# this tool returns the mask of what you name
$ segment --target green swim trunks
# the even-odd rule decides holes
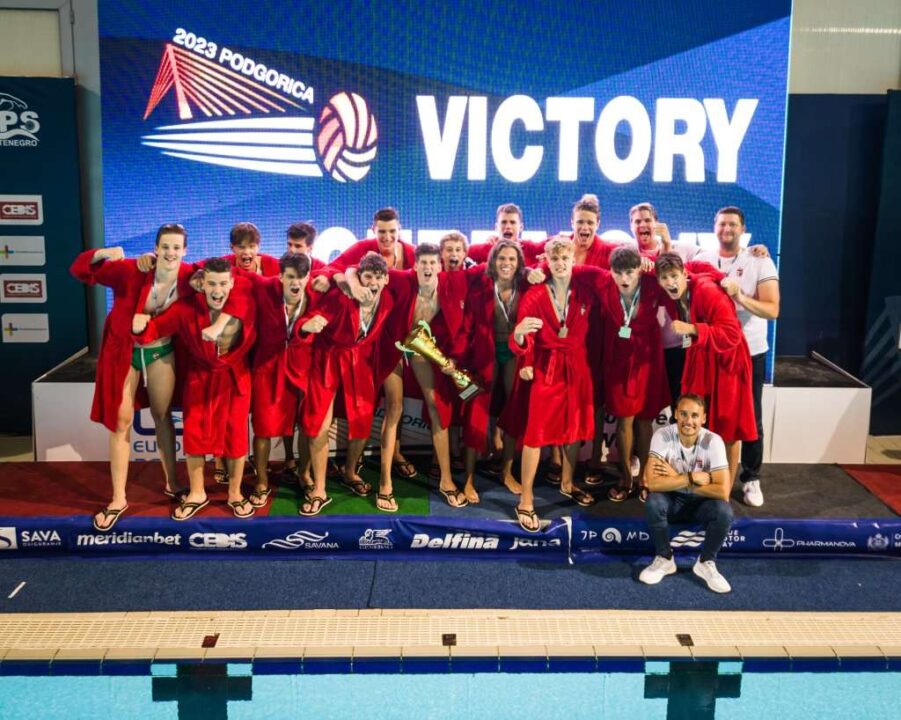
[[[170,342],[159,346],[149,347],[144,347],[134,346],[132,354],[131,365],[134,369],[141,371],[155,361],[160,359],[172,353],[174,349],[173,344]]]
[[[510,348],[506,341],[501,343],[495,343],[495,355],[496,363],[502,366],[508,361],[514,357],[514,354]]]

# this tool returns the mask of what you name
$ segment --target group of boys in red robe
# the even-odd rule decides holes
[[[85,252],[71,268],[79,279],[113,286],[116,291],[100,354],[93,420],[104,423],[117,440],[130,429],[121,408],[143,406],[142,393],[135,393],[135,360],[143,346],[174,337],[180,389],[169,393],[184,409],[184,443],[191,485],[177,492],[167,471],[167,492],[179,502],[171,518],[186,521],[208,505],[203,466],[209,454],[223,461],[216,478],[229,485],[228,504],[237,518],[251,517],[271,494],[268,462],[272,438],[285,438],[286,464],[305,489],[300,515],[317,516],[328,504],[329,430],[337,413],[346,417],[348,448],[340,481],[355,495],[370,496],[374,488],[359,476],[359,463],[382,392],[385,398],[380,479],[373,506],[383,512],[397,512],[392,475],[416,475],[397,447],[402,396],[420,395],[432,435],[439,492],[455,509],[480,501],[473,472],[478,455],[493,461],[504,485],[519,498],[515,513],[522,528],[533,533],[542,527],[534,508],[533,487],[542,448],[550,447],[560,460],[560,492],[582,507],[596,502],[593,493],[575,485],[575,465],[581,444],[594,440],[602,408],[617,418],[621,482],[607,494],[611,501],[625,500],[634,489],[630,458],[646,461],[652,420],[683,390],[708,398],[710,428],[731,445],[756,438],[749,352],[732,302],[719,285],[722,275],[711,265],[684,263],[676,253],[656,253],[654,259],[639,246],[609,244],[596,234],[600,212],[595,196],[584,196],[573,208],[573,231],[541,243],[520,240],[523,212],[514,204],[501,205],[496,215],[498,235],[467,250],[472,262],[460,263],[460,233],[449,233],[439,245],[424,242],[414,247],[400,239],[400,216],[390,207],[375,213],[372,239],[359,241],[326,266],[307,256],[316,231],[303,222],[289,228],[287,253],[279,260],[259,253],[259,232],[248,222],[232,229],[232,256],[177,266],[177,275],[161,273],[160,239],[176,225],[160,228],[157,252],[133,262],[107,250]],[[672,329],[684,337],[685,365],[679,388],[668,385],[658,318],[661,307],[669,314]],[[425,323],[449,362],[442,368],[398,346],[409,333]],[[93,519],[97,531],[109,531],[127,507],[123,472],[114,470],[114,500]],[[245,497],[241,487],[249,414],[254,432],[255,488]],[[470,371],[484,391],[464,401],[450,377],[458,368]],[[453,478],[451,456],[453,425],[458,425],[464,463],[462,489]],[[168,306],[152,305],[147,299],[158,287],[174,287]],[[291,439],[298,424],[303,439],[295,461]],[[522,457],[520,480],[512,474],[517,447]],[[306,234],[300,243],[291,235],[300,225]]]

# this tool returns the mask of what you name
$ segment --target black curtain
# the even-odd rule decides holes
[[[901,91],[889,91],[888,96],[888,109],[882,160],[882,174],[869,293],[867,327],[862,368],[863,379],[873,388],[871,424],[871,434],[901,434],[901,349],[899,337],[901,330]]]

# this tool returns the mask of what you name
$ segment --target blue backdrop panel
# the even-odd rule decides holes
[[[75,88],[73,79],[0,77],[0,302],[3,329],[0,347],[0,371],[4,379],[3,401],[0,405],[0,432],[31,433],[31,381],[87,345],[84,289],[68,275],[68,266],[82,248],[78,161],[75,116]]]
[[[510,200],[523,206],[527,230],[552,233],[568,227],[571,204],[589,190],[602,198],[602,231],[628,231],[628,207],[643,200],[654,201],[673,233],[689,240],[711,231],[715,208],[736,203],[747,211],[751,236],[778,254],[790,12],[790,0],[752,2],[701,0],[677,4],[655,0],[584,3],[571,9],[539,2],[521,3],[513,14],[500,0],[424,8],[412,2],[340,2],[324,4],[161,2],[151,8],[100,0],[106,243],[124,245],[129,255],[148,249],[158,224],[176,219],[189,227],[191,258],[226,253],[228,228],[237,221],[251,220],[261,227],[264,252],[282,254],[285,228],[293,221],[312,218],[322,232],[316,253],[325,258],[365,231],[375,208],[395,204],[416,242],[429,230],[491,230],[496,205]]]

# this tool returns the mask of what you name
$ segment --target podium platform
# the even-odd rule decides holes
[[[581,510],[541,477],[536,484],[536,510],[544,522],[541,533],[525,533],[512,518],[516,499],[495,478],[479,477],[480,504],[458,509],[449,507],[437,491],[437,482],[422,475],[394,486],[401,510],[396,514],[379,513],[372,497],[358,499],[335,480],[327,483],[332,502],[318,518],[297,516],[301,493],[297,484],[274,484],[273,501],[250,519],[234,519],[225,503],[225,487],[215,485],[208,471],[210,505],[190,521],[176,522],[168,517],[174,505],[162,493],[162,475],[158,462],[132,463],[128,489],[129,508],[109,534],[93,531],[90,518],[109,498],[108,465],[102,462],[6,463],[0,482],[0,496],[7,498],[0,513],[0,550],[5,556],[84,557],[166,556],[180,558],[425,559],[542,561],[563,563],[599,561],[624,556],[653,554],[642,506],[635,497],[618,505],[605,500],[613,475],[596,492],[598,503]],[[722,554],[730,556],[832,556],[901,557],[901,517],[882,499],[869,491],[848,472],[836,465],[768,464],[763,482],[766,505],[752,509],[733,499],[736,519]],[[704,540],[698,527],[674,527],[673,546],[688,554]],[[365,467],[362,474],[371,482],[376,480],[376,468]],[[885,483],[887,489],[901,486],[901,466],[896,471],[898,484]]]
[[[774,384],[763,386],[764,461],[776,463],[865,463],[872,390],[863,383],[814,352],[810,357],[780,357],[775,360]],[[97,358],[86,353],[39,378],[32,384],[33,404],[33,427],[35,459],[41,461],[99,461],[108,459],[106,428],[89,421]],[[422,420],[421,401],[407,399],[402,420],[403,445],[410,448],[430,448],[431,440],[427,424]],[[149,409],[135,413],[132,442],[132,456],[136,461],[157,459],[154,429]],[[173,413],[180,460],[181,412],[177,408]],[[332,447],[343,445],[342,426],[339,420],[332,438]],[[604,431],[610,443],[615,436],[610,417]],[[282,458],[279,440],[273,446],[273,459]],[[377,416],[371,444],[377,446],[379,421]]]

